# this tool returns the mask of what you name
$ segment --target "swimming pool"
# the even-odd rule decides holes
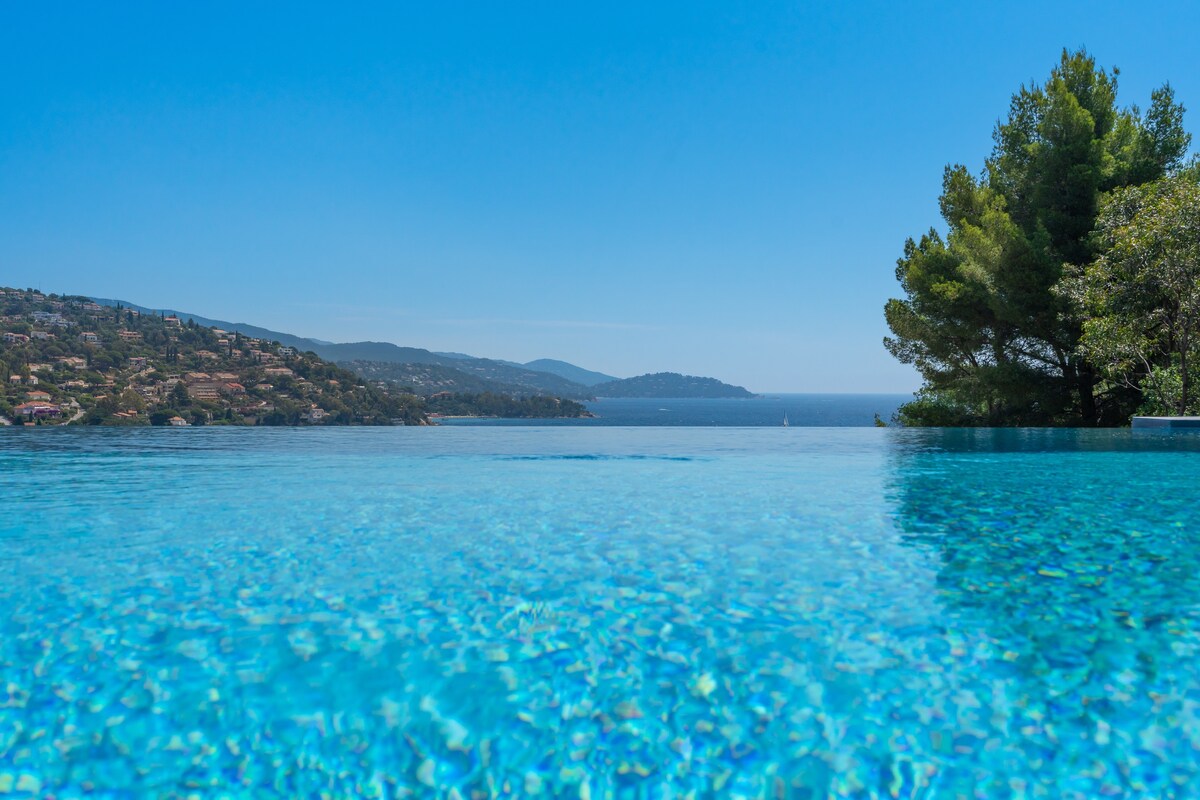
[[[38,797],[939,797],[1200,797],[1200,501],[1200,436],[1122,431],[928,431],[887,429],[531,428],[16,430],[0,433],[0,793]]]

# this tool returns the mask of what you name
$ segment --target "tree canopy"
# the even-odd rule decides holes
[[[1183,128],[1183,109],[1168,84],[1153,92],[1148,110],[1117,107],[1118,71],[1100,69],[1086,51],[1065,52],[1043,86],[1022,87],[1012,98],[1008,114],[995,128],[993,150],[978,177],[961,164],[946,167],[939,209],[947,227],[907,241],[895,272],[905,297],[888,301],[884,311],[891,333],[884,344],[899,360],[916,365],[925,382],[916,400],[900,409],[903,423],[922,425],[1095,425],[1123,423],[1137,395],[1125,385],[1106,382],[1080,345],[1085,317],[1079,305],[1055,287],[1071,267],[1091,264],[1102,245],[1092,234],[1105,195],[1123,187],[1144,185],[1181,170],[1191,139]]]
[[[1189,176],[1167,179],[1141,187],[1130,187],[1114,192],[1101,210],[1096,237],[1103,249],[1098,258],[1077,276],[1065,278],[1059,292],[1073,300],[1085,315],[1080,350],[1100,369],[1105,378],[1143,393],[1143,412],[1154,414],[1194,414],[1200,411],[1195,385],[1200,368],[1200,184]]]

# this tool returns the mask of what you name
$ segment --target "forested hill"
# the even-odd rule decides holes
[[[373,379],[392,380],[385,365],[435,365],[469,375],[472,380],[461,381],[462,385],[447,387],[457,391],[507,391],[507,387],[518,387],[521,392],[531,394],[545,394],[577,399],[591,396],[586,384],[564,376],[573,371],[585,379],[597,377],[604,379],[609,377],[562,362],[546,361],[551,368],[544,370],[532,365],[462,355],[433,352],[427,349],[374,341],[335,343],[268,329],[241,322],[229,322],[180,311],[160,311],[114,299],[94,298],[93,302],[101,306],[131,309],[147,316],[164,314],[177,317],[183,321],[194,320],[197,325],[221,329],[290,346],[301,352],[310,352],[326,361],[348,365],[353,369],[359,364],[375,364]],[[408,383],[401,377],[394,380],[399,383]]]
[[[352,371],[370,381],[410,391],[419,396],[425,397],[446,392],[479,394],[489,393],[513,396],[533,394],[530,387],[491,380],[443,365],[424,363],[403,363],[368,361],[339,361],[339,366]]]
[[[271,425],[424,424],[428,421],[420,399],[408,393],[372,386],[355,374],[288,345],[165,315],[139,313],[136,309],[103,306],[83,297],[45,295],[36,291],[0,288],[0,416],[10,421],[38,424],[167,425]]]
[[[622,398],[725,398],[753,397],[754,395],[743,387],[727,384],[713,378],[690,376],[668,372],[643,375],[638,377],[601,383],[590,388],[597,397]]]
[[[620,380],[617,377],[594,371],[581,368],[568,362],[552,359],[539,359],[525,363],[524,367],[542,372],[554,374],[579,384],[590,387],[602,383]]]
[[[451,365],[423,362],[400,363],[389,361],[359,360],[339,361],[339,365],[373,381],[382,382],[392,386],[410,388],[418,395],[426,396],[446,391],[458,393],[490,393],[510,395],[546,395],[577,400],[590,398],[592,394],[589,388],[554,375],[483,359],[461,359]]]
[[[140,313],[144,317],[176,316],[185,324],[192,320],[200,328],[214,328],[288,346],[342,366],[390,388],[409,387],[426,396],[444,391],[459,393],[486,393],[529,396],[546,395],[583,401],[596,396],[621,397],[747,397],[753,395],[743,388],[726,384],[714,379],[667,373],[640,376],[623,380],[555,359],[540,359],[524,363],[434,351],[382,342],[335,343],[271,330],[243,323],[233,323],[177,311],[156,311],[123,301],[93,298],[90,302],[106,308],[118,307]]]

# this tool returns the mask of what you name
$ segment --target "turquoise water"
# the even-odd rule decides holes
[[[232,797],[913,798],[1200,797],[1200,496],[1200,437],[1123,432],[812,429],[530,428],[265,430],[13,430],[0,440],[0,795],[49,798]]]

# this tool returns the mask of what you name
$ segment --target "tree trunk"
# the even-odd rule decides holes
[[[1186,415],[1189,403],[1189,388],[1190,388],[1188,360],[1188,349],[1189,343],[1186,333],[1180,337],[1181,393],[1180,406],[1178,410],[1179,415]]]
[[[1094,427],[1099,424],[1098,411],[1094,390],[1096,383],[1096,376],[1090,366],[1084,365],[1078,369],[1076,383],[1080,400],[1080,413],[1083,425],[1087,427]]]

